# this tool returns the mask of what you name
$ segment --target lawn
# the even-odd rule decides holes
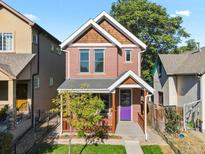
[[[88,145],[81,154],[126,154],[126,151],[124,146],[120,145]],[[67,154],[68,152],[68,145],[62,145],[58,144],[54,145],[43,143],[34,147],[31,153],[28,154]],[[71,149],[71,153],[74,154],[79,154],[79,153],[83,147],[83,145],[72,145]]]
[[[145,154],[163,154],[162,150],[161,149],[158,145],[143,145],[141,146],[144,153]]]

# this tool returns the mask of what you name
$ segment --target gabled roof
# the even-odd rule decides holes
[[[153,91],[155,90],[137,75],[133,72],[132,71],[128,71],[123,73],[116,78],[108,79],[69,79],[65,80],[63,84],[57,89],[60,91],[65,91],[80,92],[78,93],[83,92],[102,93],[109,93],[111,92],[121,84],[128,78],[130,77],[136,81],[139,86],[147,90],[151,93],[155,92]],[[88,85],[88,87],[86,88],[82,88],[81,86],[83,85]]]
[[[115,82],[111,85],[110,86],[108,89],[110,90],[108,91],[112,91],[117,87],[125,80],[129,77],[131,77],[133,79],[140,85],[151,93],[153,94],[154,93],[154,89],[141,78],[136,74],[132,71],[130,70],[128,71],[119,77],[118,78]]]
[[[120,47],[123,45],[119,42],[107,32],[101,27],[97,24],[91,19],[88,21],[81,27],[68,38],[60,45],[62,49],[63,47],[63,50],[66,46],[70,44],[74,41],[86,31],[91,27],[95,28],[95,30],[96,30],[107,39],[119,47]]]
[[[146,44],[145,44],[134,35],[123,26],[118,22],[111,16],[107,13],[104,10],[102,13],[97,16],[94,20],[97,24],[98,23],[103,19],[106,18],[113,26],[120,30],[120,32],[121,32],[127,37],[135,43],[139,45],[144,49],[146,49],[147,45],[146,47]]]
[[[105,18],[116,28],[123,34],[133,42],[137,45],[141,46],[144,49],[146,49],[147,46],[135,36],[125,28],[113,18],[108,14],[106,12],[102,12],[101,14],[97,16],[94,20],[91,19],[82,26],[68,38],[60,45],[62,49],[65,49],[66,46],[70,44],[76,39],[82,35],[86,30],[92,26],[102,35],[114,44],[121,48],[123,45],[116,39],[99,25],[98,23],[103,19]]]
[[[165,70],[168,75],[178,75],[182,74],[186,75],[191,74],[204,74],[205,72],[205,48],[201,48],[201,51],[194,51],[181,54],[159,54],[159,56],[160,60],[163,65]]]
[[[23,54],[7,53],[1,53],[0,56],[0,71],[1,71],[10,77],[10,78],[15,79],[23,70],[31,61],[34,57],[36,55],[32,54]]]
[[[22,14],[13,8],[2,1],[0,0],[0,6],[2,6],[8,10],[12,13],[14,14],[21,19],[31,26],[36,28],[38,30],[44,33],[50,37],[52,39],[60,44],[61,42],[51,34],[44,29],[40,26],[26,17]]]

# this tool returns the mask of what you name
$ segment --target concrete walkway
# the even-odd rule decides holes
[[[144,132],[142,130],[139,125],[133,122],[119,122],[117,126],[116,133],[116,135],[122,136],[123,140],[124,140],[125,146],[127,153],[128,154],[143,154],[143,152],[140,146],[139,142],[139,138],[145,138]]]

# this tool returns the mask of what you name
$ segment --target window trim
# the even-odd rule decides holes
[[[79,70],[80,74],[89,74],[90,72],[90,49],[86,48],[80,48],[79,51]],[[81,72],[81,53],[84,52],[88,52],[88,72]],[[81,51],[83,50],[88,50],[86,51]]]
[[[14,51],[14,33],[12,32],[0,32],[1,35],[2,33],[2,50],[0,50],[0,53],[13,53]],[[11,48],[13,49],[9,50],[3,50],[3,35],[4,33],[8,33],[12,34],[12,47]]]
[[[52,87],[54,86],[54,78],[51,76],[49,77],[49,86]],[[53,81],[51,82],[51,81]],[[51,83],[52,83],[52,84]]]
[[[132,50],[130,49],[125,49],[125,63],[132,63]],[[130,61],[127,61],[127,54],[128,50],[130,53]]]
[[[33,83],[34,82],[33,86],[34,84],[34,89],[39,89],[40,87],[40,78],[37,76],[35,76],[34,79]],[[35,84],[35,80],[36,82],[38,84]]]
[[[34,32],[33,31],[32,38],[32,43],[36,45],[38,45],[38,39],[39,41],[38,34]],[[33,37],[36,36],[36,41],[35,43]]]
[[[105,49],[103,48],[96,48],[92,51],[94,51],[94,57],[93,55],[94,59],[94,73],[97,74],[104,74],[105,72]],[[102,50],[103,54],[103,72],[96,72],[95,67],[95,56],[96,50]]]
[[[162,91],[158,91],[158,105],[160,106],[164,106],[164,93]],[[162,102],[160,102],[160,94],[162,94]]]

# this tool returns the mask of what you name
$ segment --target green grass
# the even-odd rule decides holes
[[[141,146],[144,153],[145,154],[163,154],[162,150],[161,149],[158,145],[143,145]]]
[[[83,151],[81,154],[126,154],[126,151],[124,146],[120,145],[88,145]],[[54,145],[43,143],[34,147],[31,153],[28,154],[67,154],[68,152],[68,145],[62,145],[58,144]],[[84,145],[72,145],[71,150],[71,154],[79,154]]]

